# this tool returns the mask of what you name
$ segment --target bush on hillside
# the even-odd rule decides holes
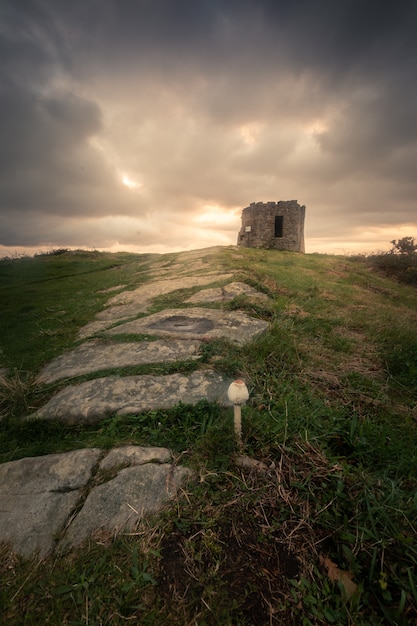
[[[411,284],[417,287],[417,244],[414,237],[408,236],[400,239],[391,241],[392,247],[388,252],[369,256],[368,259],[376,269],[383,271],[387,275],[405,283]]]
[[[417,252],[417,244],[414,237],[408,236],[409,237],[404,237],[398,240],[399,241],[393,240],[391,241],[392,247],[389,253],[391,254],[412,255]]]

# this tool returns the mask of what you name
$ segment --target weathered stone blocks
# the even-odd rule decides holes
[[[305,206],[300,206],[296,200],[287,201],[251,203],[249,207],[244,208],[242,212],[242,226],[238,236],[237,245],[258,248],[269,248],[299,252],[305,252],[304,237]]]

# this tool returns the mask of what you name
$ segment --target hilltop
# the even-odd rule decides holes
[[[173,465],[187,468],[193,477],[156,515],[143,518],[133,532],[91,540],[67,554],[39,561],[14,555],[6,544],[2,549],[2,604],[9,623],[89,623],[192,624],[408,624],[417,619],[416,565],[417,409],[417,289],[381,274],[366,259],[231,247],[221,247],[166,255],[59,251],[38,257],[0,260],[0,413],[0,461],[6,464],[20,459],[92,448],[106,450],[122,446],[165,447],[174,460]],[[97,389],[100,381],[113,380],[118,389],[132,381],[177,377],[200,382],[164,406],[159,392],[152,408],[139,406],[136,397],[118,405],[86,421],[78,417],[73,395],[66,408],[47,412],[69,390]],[[244,378],[251,393],[243,412],[243,458],[234,440],[232,410],[218,395],[198,395],[209,378],[224,387],[235,378]],[[127,359],[126,345],[148,351],[144,362]],[[169,324],[181,329],[181,342],[173,345]],[[70,369],[83,362],[84,371]]]

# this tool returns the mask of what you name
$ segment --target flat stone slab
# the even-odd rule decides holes
[[[185,301],[187,303],[225,302],[230,301],[239,296],[245,295],[252,298],[267,300],[268,296],[265,294],[256,290],[245,283],[241,282],[234,282],[227,284],[223,287],[204,289],[199,291]]]
[[[166,501],[174,496],[178,488],[185,478],[191,474],[190,469],[183,467],[174,467],[169,464],[159,464],[149,463],[144,465],[122,469],[115,478],[104,484],[96,487],[91,491],[86,500],[83,507],[69,527],[59,549],[64,550],[83,542],[90,537],[101,539],[104,534],[114,536],[123,532],[132,531],[146,514],[157,511]]]
[[[52,551],[55,544],[54,537],[60,532],[79,501],[80,490],[86,486],[91,477],[93,468],[102,454],[101,449],[84,449],[62,454],[55,454],[9,462],[0,465],[0,541],[10,543],[15,551],[25,556],[37,553],[42,558]]]
[[[74,377],[102,370],[133,366],[151,363],[166,363],[180,361],[193,360],[199,358],[200,342],[191,340],[163,340],[144,342],[104,343],[96,339],[81,345],[71,351],[56,358],[42,370],[38,380],[45,383],[50,383],[62,379]]]
[[[48,403],[32,414],[30,418],[55,419],[70,423],[93,423],[112,415],[134,415],[150,410],[171,408],[180,402],[193,405],[203,399],[213,402],[225,403],[226,399],[227,384],[222,376],[210,370],[194,372],[188,376],[179,373],[165,376],[142,375],[123,377],[112,376],[100,378],[66,387],[50,399]]]
[[[170,309],[139,319],[124,323],[108,330],[107,334],[111,336],[119,334],[148,334],[195,339],[226,338],[241,345],[255,338],[268,329],[268,322],[253,318],[240,311],[225,312],[221,310],[194,307],[186,309]]]
[[[182,481],[192,473],[186,467],[170,465],[171,455],[167,448],[127,446],[106,451],[96,448],[22,459],[0,465],[0,542],[10,544],[11,550],[26,557],[37,555],[42,559],[56,550],[67,549],[78,544],[89,537],[100,536],[105,532],[112,535],[134,528],[147,513],[157,511],[169,498],[173,497]],[[63,537],[57,545],[57,536]]]
[[[203,274],[214,273],[221,266],[217,254],[223,250],[225,246],[214,246],[209,248],[185,251],[176,254],[175,262],[165,260],[162,255],[160,262],[153,263],[152,267],[147,271],[148,275],[155,275],[160,276],[165,275],[169,275],[175,278],[185,275],[195,274]]]
[[[88,324],[79,331],[79,338],[83,339],[103,330],[119,320],[130,318],[147,311],[152,300],[158,296],[173,292],[173,291],[205,285],[221,280],[226,280],[231,278],[232,274],[209,273],[209,274],[194,276],[188,276],[155,281],[142,285],[134,290],[122,292],[111,298],[107,303],[107,307],[96,315],[96,320]]]
[[[150,447],[132,446],[122,446],[111,449],[105,457],[100,461],[99,470],[103,471],[122,466],[131,466],[140,465],[146,463],[168,463],[171,459],[171,453],[167,448],[159,447]]]

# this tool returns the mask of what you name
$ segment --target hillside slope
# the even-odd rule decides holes
[[[339,256],[310,255],[230,247],[163,255],[141,255],[70,252],[0,262],[0,367],[5,369],[0,387],[0,461],[95,446],[107,448],[126,444],[167,446],[200,477],[176,504],[132,536],[90,545],[82,552],[46,562],[29,576],[33,563],[20,560],[3,547],[2,577],[6,582],[1,597],[8,623],[121,623],[160,624],[410,624],[417,620],[416,564],[417,488],[417,402],[417,290],[376,273],[365,261]],[[161,280],[171,281],[172,290],[154,296],[136,319],[168,309],[190,309],[189,298],[197,293],[187,278],[214,272],[210,287],[223,289],[232,280],[244,283],[269,297],[255,300],[244,293],[224,302],[208,301],[204,306],[225,312],[238,311],[269,323],[267,332],[243,345],[220,338],[204,340],[199,359],[192,362],[109,369],[76,381],[108,375],[160,374],[212,369],[227,379],[244,378],[251,396],[243,411],[243,457],[236,446],[230,409],[209,402],[107,418],[98,425],[71,425],[49,421],[21,421],[60,390],[62,383],[40,384],[38,377],[46,363],[80,344],[79,330],[98,318],[110,298]],[[98,329],[96,340],[108,341]],[[140,342],[148,339],[138,335],[129,339]]]

